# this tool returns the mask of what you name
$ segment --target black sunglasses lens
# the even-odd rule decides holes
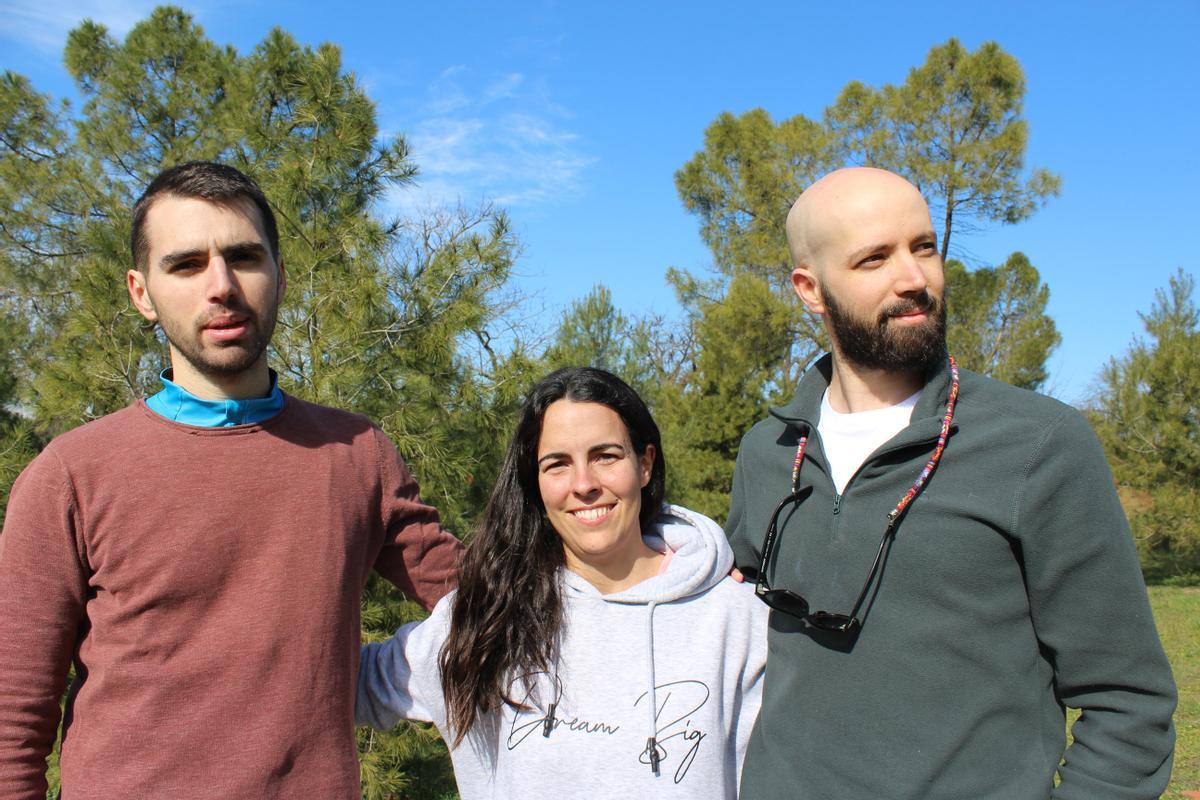
[[[808,615],[809,607],[807,601],[802,597],[788,590],[782,589],[776,589],[759,593],[759,597],[769,606],[776,610],[802,619]]]

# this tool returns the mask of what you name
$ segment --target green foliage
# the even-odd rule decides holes
[[[1195,279],[1181,269],[1170,279],[1168,288],[1157,291],[1151,312],[1141,315],[1148,339],[1136,339],[1123,357],[1111,359],[1101,374],[1101,388],[1092,417],[1097,433],[1106,447],[1149,579],[1200,573],[1200,314],[1194,302]]]
[[[547,366],[551,369],[574,366],[592,366],[616,373],[625,363],[628,355],[627,348],[628,318],[614,307],[610,290],[602,284],[597,284],[585,297],[576,301],[564,312],[555,340],[546,353]]]
[[[30,422],[11,412],[0,410],[0,518],[6,510],[12,483],[28,463],[39,451],[43,443],[33,430]]]
[[[945,264],[946,292],[948,299],[948,347],[961,365],[1023,388],[1038,389],[1047,377],[1045,363],[1050,353],[1061,341],[1054,322],[1045,312],[1050,290],[1040,279],[1038,272],[1025,255],[1019,252],[1013,254],[1000,266],[969,271],[956,259]]]
[[[675,174],[676,189],[686,209],[700,218],[702,238],[710,248],[718,281],[702,281],[682,271],[672,270],[668,276],[693,324],[727,289],[727,283],[743,271],[757,276],[792,303],[791,266],[785,235],[785,220],[793,201],[807,185],[838,165],[836,141],[822,124],[799,115],[776,124],[763,109],[753,109],[737,117],[725,111],[705,129],[705,146]],[[799,370],[827,340],[819,320],[796,307],[788,324],[790,356],[770,366],[776,375],[764,378],[765,382],[786,383],[794,379]],[[694,331],[678,337],[694,345]]]
[[[656,412],[668,458],[668,499],[720,520],[727,514],[733,468],[742,435],[765,415],[768,401],[783,399],[794,391],[794,384],[774,384],[781,363],[789,355],[795,306],[779,297],[762,277],[743,271],[730,280],[727,292],[718,299],[697,301],[692,329],[694,339],[687,367],[676,382],[664,383]]]
[[[1021,114],[1026,82],[1018,61],[991,41],[968,53],[954,38],[930,50],[925,64],[910,71],[905,83],[873,89],[855,80],[848,84],[818,122],[799,114],[776,124],[762,108],[737,116],[724,112],[706,128],[704,148],[676,173],[676,186],[685,207],[701,219],[701,235],[712,251],[717,268],[726,273],[739,269],[763,270],[775,286],[784,284],[791,267],[782,233],[787,211],[799,193],[819,176],[846,163],[883,167],[905,176],[919,187],[942,217],[942,258],[946,258],[953,232],[985,222],[1016,223],[1029,217],[1050,197],[1059,194],[1061,179],[1043,168],[1023,176],[1028,127]]]
[[[1021,65],[994,42],[986,42],[973,52],[966,51],[955,37],[942,44],[931,49],[923,66],[912,69],[904,83],[874,90],[856,81],[846,85],[835,104],[826,110],[825,119],[845,158],[855,163],[886,168],[906,176],[923,191],[942,215],[942,256],[946,259],[953,230],[982,220],[1012,224],[1030,217],[1049,197],[1059,195],[1061,180],[1047,169],[1034,169],[1026,179],[1022,175],[1029,128],[1020,115],[1026,87]]]
[[[385,800],[419,798],[457,800],[458,794],[447,747],[432,725],[401,722],[393,733],[385,739],[383,734],[368,728],[358,728],[357,735],[362,790],[364,798],[381,798]]]
[[[744,269],[761,275],[777,288],[789,288],[791,267],[783,228],[789,208],[801,191],[811,182],[838,165],[832,136],[822,125],[799,115],[776,125],[764,109],[754,109],[739,116],[724,112],[705,129],[705,146],[675,174],[675,185],[686,210],[700,217],[702,237],[712,252],[717,270],[728,276]]]
[[[31,421],[19,412],[16,360],[22,343],[20,318],[14,311],[0,312],[0,520],[5,513],[12,484],[21,471],[40,449],[44,442],[35,433]]]
[[[586,296],[576,301],[564,312],[555,336],[544,356],[545,372],[571,366],[592,366],[607,370],[623,379],[649,403],[653,401],[657,387],[657,376],[651,356],[652,326],[647,320],[633,321],[613,306],[611,290],[598,283]]]

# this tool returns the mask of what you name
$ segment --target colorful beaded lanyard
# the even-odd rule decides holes
[[[921,490],[939,462],[947,441],[953,417],[959,389],[959,374],[954,357],[949,355],[949,365],[951,376],[951,386],[941,428],[935,449],[913,484],[887,516],[889,529],[893,528],[903,512]],[[792,491],[797,493],[800,468],[804,458],[808,437],[806,432],[799,440],[792,471]]]

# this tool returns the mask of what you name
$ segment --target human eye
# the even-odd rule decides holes
[[[220,254],[226,264],[232,267],[244,270],[261,268],[271,263],[267,248],[255,242],[246,241],[227,244],[220,248]]]
[[[567,467],[567,463],[565,459],[548,459],[540,463],[540,469],[543,474],[552,474],[556,472],[560,472]]]
[[[265,262],[262,252],[248,248],[237,248],[226,254],[226,262],[232,266],[237,266],[246,268],[253,267]]]
[[[888,252],[886,248],[880,247],[869,252],[855,262],[855,268],[872,269],[883,265],[887,260],[888,256]]]
[[[168,273],[174,275],[185,275],[197,272],[203,268],[204,262],[198,259],[185,259],[171,264],[167,269]]]
[[[592,457],[595,464],[603,466],[613,465],[625,459],[626,455],[625,449],[619,446],[614,445],[595,451]]]

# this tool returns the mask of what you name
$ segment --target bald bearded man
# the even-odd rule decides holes
[[[856,168],[830,173],[801,194],[786,220],[795,291],[807,308],[824,319],[833,350],[806,372],[792,401],[752,428],[741,444],[727,529],[738,562],[772,610],[763,706],[743,767],[742,798],[924,799],[1158,798],[1169,780],[1174,742],[1175,685],[1155,628],[1134,547],[1102,450],[1082,415],[1070,406],[963,369],[946,353],[943,267],[927,205],[914,185],[884,170]],[[1064,706],[1083,710],[1066,747]]]

